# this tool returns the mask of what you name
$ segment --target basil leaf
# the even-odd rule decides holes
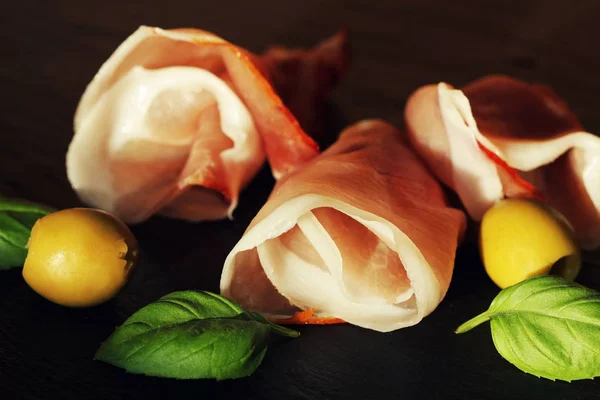
[[[14,212],[12,213],[27,215],[27,214],[40,215],[44,215],[55,210],[32,202],[21,200],[13,200],[0,197],[0,211],[5,212]]]
[[[237,317],[247,313],[241,306],[221,296],[205,291],[179,291],[164,296],[157,301],[144,307],[130,317],[124,324],[139,322],[143,322],[157,328],[162,326],[185,322],[193,320],[198,320],[212,318],[220,318]]]
[[[151,323],[156,327],[168,325],[174,321],[181,322],[196,319],[217,318],[238,317],[242,319],[258,321],[269,325],[272,332],[282,336],[293,337],[299,337],[299,332],[270,322],[257,313],[250,313],[236,303],[226,298],[207,291],[182,291],[169,294],[140,310],[128,319],[126,323],[140,322]]]
[[[299,332],[289,328],[283,327],[285,326],[278,325],[269,321],[260,314],[252,311],[251,315],[256,321],[262,322],[269,325],[271,329],[271,332],[285,337],[295,338],[300,336]]]
[[[269,333],[273,332],[287,336],[296,337],[299,333],[290,329],[271,324],[261,316],[250,313],[234,302],[218,295],[203,291],[183,291],[169,294],[136,312],[101,345],[94,358],[125,369],[130,372],[156,376],[183,379],[214,378],[219,380],[243,377],[249,375],[258,367],[266,351]]]
[[[493,341],[498,352],[507,360],[523,371],[536,376],[554,380],[558,379],[566,381],[589,379],[600,376],[600,293],[565,279],[553,276],[544,276],[531,278],[502,290],[493,301],[488,310],[458,327],[455,333],[464,333],[484,322],[490,320]]]
[[[33,226],[37,220],[53,211],[53,210],[31,203],[0,198],[0,270],[14,267],[23,266],[27,253],[27,245],[31,232]]]
[[[142,323],[129,324],[121,328],[102,345],[96,354],[96,358],[125,369],[129,372],[169,378],[187,379],[214,378],[218,380],[243,377],[252,374],[262,360],[266,351],[269,332],[268,325],[253,321],[234,319],[206,319],[189,321],[182,323],[154,329]]]

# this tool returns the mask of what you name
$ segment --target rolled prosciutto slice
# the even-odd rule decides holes
[[[583,130],[582,126],[563,100],[547,86],[530,84],[504,76],[489,76],[473,82],[460,91],[445,83],[421,87],[409,98],[405,111],[405,118],[410,141],[439,179],[457,192],[470,216],[477,221],[498,200],[508,197],[533,197],[543,199],[563,214],[570,222],[583,248],[596,250],[600,245],[600,138]]]
[[[363,327],[385,332],[413,325],[434,310],[445,296],[451,279],[456,248],[463,231],[464,217],[463,212],[448,207],[440,186],[410,149],[404,135],[389,124],[376,120],[367,120],[346,129],[335,144],[306,166],[278,181],[270,197],[226,259],[221,280],[222,294],[271,319],[281,322],[323,323],[344,321]]]
[[[290,102],[299,114],[308,116],[344,73],[348,56],[347,36],[342,32],[311,50],[286,50],[279,48],[270,51],[263,57],[257,56],[210,33],[194,29],[163,30],[159,28],[142,26],[121,44],[102,66],[83,94],[75,114],[74,135],[66,157],[67,173],[71,185],[84,202],[111,212],[130,223],[140,222],[156,213],[194,221],[220,219],[231,215],[237,204],[240,190],[251,180],[267,157],[274,176],[281,177],[319,154],[317,144],[307,134],[276,92],[273,85],[285,88]],[[292,72],[284,70],[290,63],[296,66]]]

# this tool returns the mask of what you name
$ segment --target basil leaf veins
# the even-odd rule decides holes
[[[31,232],[33,226],[38,219],[50,213],[55,210],[47,208],[28,202],[12,200],[0,198],[0,270],[23,266],[27,255],[27,245]]]
[[[299,332],[267,322],[262,316],[247,311],[237,304],[221,296],[205,291],[183,291],[170,294],[136,312],[103,343],[96,353],[95,358],[125,369],[129,372],[162,377],[182,379],[192,379],[213,378],[218,380],[238,378],[252,374],[260,364],[266,352],[270,333],[291,337],[299,337]]]
[[[568,280],[554,276],[542,276],[528,279],[502,290],[493,301],[488,310],[458,327],[455,333],[463,333],[489,320],[494,344],[499,353],[507,360],[526,373],[553,380],[557,379],[567,381],[589,379],[600,376],[600,293]]]

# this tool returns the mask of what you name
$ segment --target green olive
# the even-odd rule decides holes
[[[24,264],[23,276],[28,285],[40,295],[57,304],[72,307],[83,307],[97,305],[114,297],[126,283],[137,261],[137,241],[125,223],[112,215],[103,211],[89,208],[74,208],[55,212],[38,220],[33,227],[28,245],[28,254]]]
[[[480,234],[480,249],[486,271],[492,280],[502,289],[531,277],[552,273],[573,281],[578,274],[581,266],[580,251],[572,231],[564,218],[555,210],[537,201],[516,198],[501,201],[487,211],[482,220]]]

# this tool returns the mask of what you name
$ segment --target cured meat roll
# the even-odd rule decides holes
[[[409,98],[405,111],[409,139],[437,177],[457,193],[471,217],[477,221],[497,201],[506,197],[533,197],[543,199],[563,214],[571,224],[580,243],[586,249],[597,249],[600,243],[600,138],[583,130],[582,126],[563,100],[547,86],[529,84],[506,76],[488,76],[469,84],[460,91],[445,83],[421,87]]]
[[[445,296],[451,279],[456,249],[464,228],[465,219],[462,212],[448,207],[442,189],[411,150],[404,134],[385,122],[369,119],[346,129],[335,144],[306,166],[279,180],[269,198],[225,261],[221,282],[222,294],[273,320],[284,322],[328,323],[341,320],[378,331],[389,331],[413,325],[434,310]],[[294,315],[308,317],[283,320]]]
[[[306,125],[314,124],[313,111],[344,73],[348,58],[348,45],[343,31],[312,50],[286,50],[278,47],[259,57],[210,33],[193,29],[164,30],[159,28],[142,26],[121,44],[102,66],[85,91],[77,108],[74,124],[75,133],[67,154],[67,175],[73,188],[84,202],[111,212],[129,223],[141,222],[155,213],[194,221],[220,219],[231,215],[237,204],[240,190],[252,179],[267,157],[275,177],[280,177],[319,154],[317,143],[307,135],[294,115],[284,104],[272,85],[285,89],[289,101],[299,114],[307,117]]]

